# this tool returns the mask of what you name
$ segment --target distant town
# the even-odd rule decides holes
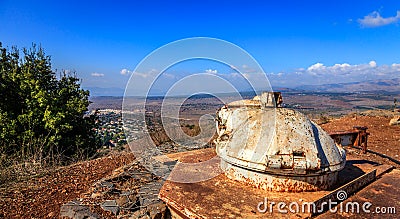
[[[95,123],[99,126],[94,130],[99,137],[102,146],[107,147],[111,147],[122,146],[127,143],[127,139],[123,129],[123,125],[122,116],[121,110],[109,109],[99,109],[93,110],[88,115],[97,115],[98,117]]]

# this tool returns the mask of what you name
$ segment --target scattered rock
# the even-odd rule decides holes
[[[124,207],[129,204],[130,200],[127,196],[121,196],[117,199],[116,200],[116,204],[120,207]]]
[[[101,197],[104,195],[100,192],[95,192],[91,194],[91,198],[95,199],[96,198]]]
[[[167,213],[167,209],[165,203],[161,201],[158,197],[159,191],[163,185],[163,181],[154,181],[142,186],[139,191],[138,193],[140,204],[140,205],[146,209],[146,213],[148,217],[148,218],[155,219],[162,218],[166,218]]]
[[[89,207],[81,204],[81,202],[77,201],[71,201],[67,203],[62,205],[60,211],[60,216],[61,218],[65,217],[73,219],[95,219],[100,218],[98,215],[90,211]]]
[[[163,182],[155,181],[153,182],[148,183],[145,185],[141,186],[138,193],[141,206],[147,206],[151,204],[161,202],[158,197],[159,192],[163,184]]]
[[[105,181],[99,181],[101,182],[97,185],[102,188],[113,189],[114,187],[114,186],[111,182]]]
[[[111,177],[119,176],[120,175],[124,173],[125,171],[125,166],[122,166],[114,170],[113,171],[111,175]]]
[[[166,216],[166,205],[161,201],[154,203],[149,205],[146,207],[148,214],[149,215],[151,219],[165,218]]]
[[[144,218],[148,219],[149,217],[147,213],[146,209],[140,209],[132,213],[129,217],[129,219],[146,219]]]
[[[86,197],[93,200],[82,200],[86,203],[96,202],[103,211],[99,209],[95,209],[96,213],[103,215],[107,211],[117,216],[117,218],[138,218],[142,219],[146,218],[153,219],[159,219],[168,218],[168,211],[166,206],[158,197],[159,191],[163,184],[163,181],[147,170],[143,167],[134,162],[126,165],[122,168],[118,168],[113,174],[102,179],[93,184]]]
[[[46,216],[49,218],[54,218],[56,214],[56,212],[51,212]]]
[[[115,216],[116,215],[119,213],[119,207],[116,202],[115,200],[107,200],[103,202],[100,206],[103,210],[112,212]]]
[[[117,199],[116,200],[117,205],[121,208],[129,208],[127,209],[137,208],[139,205],[138,201],[138,197],[134,193],[130,192],[124,192],[122,193],[121,193],[119,198]]]
[[[400,116],[395,116],[397,117],[392,118],[389,123],[389,125],[400,125]]]

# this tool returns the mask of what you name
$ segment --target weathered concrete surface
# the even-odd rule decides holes
[[[265,218],[288,217],[309,217],[310,213],[293,213],[283,214],[278,212],[277,203],[284,202],[288,204],[294,201],[299,203],[315,201],[329,193],[331,191],[324,191],[293,193],[286,193],[261,190],[249,185],[227,178],[223,173],[209,180],[197,183],[175,183],[170,181],[166,181],[160,191],[159,197],[171,208],[175,211],[188,217],[195,218]],[[381,165],[372,161],[358,160],[357,157],[349,156],[347,165],[339,174],[338,187],[374,169],[377,169],[377,176],[392,166],[386,165]],[[180,161],[193,162],[197,160],[203,160],[202,157],[213,157],[216,153],[211,149],[196,150],[196,151],[167,155]],[[258,211],[257,207],[260,202],[264,202],[266,197],[269,203],[275,202],[272,212],[268,211],[263,213]]]

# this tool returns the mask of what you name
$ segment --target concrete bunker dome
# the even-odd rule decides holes
[[[321,128],[300,112],[290,109],[278,107],[282,101],[280,93],[266,92],[249,100],[240,100],[228,104],[217,111],[217,132],[218,136],[215,141],[217,154],[221,157],[221,166],[228,178],[248,183],[265,190],[294,192],[324,190],[332,188],[337,180],[338,172],[344,168],[346,160],[346,154],[343,148],[335,144],[334,140]]]

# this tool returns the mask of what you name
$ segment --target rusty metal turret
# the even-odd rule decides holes
[[[311,121],[303,114],[295,110],[278,107],[283,102],[280,93],[265,92],[251,100],[235,101],[221,108],[217,113],[217,130],[218,136],[215,141],[217,154],[221,157],[221,167],[229,178],[245,182],[266,190],[279,191],[294,191],[292,192],[323,190],[331,188],[336,183],[338,172],[345,166],[346,156],[344,149],[337,145],[329,135],[316,124]]]

